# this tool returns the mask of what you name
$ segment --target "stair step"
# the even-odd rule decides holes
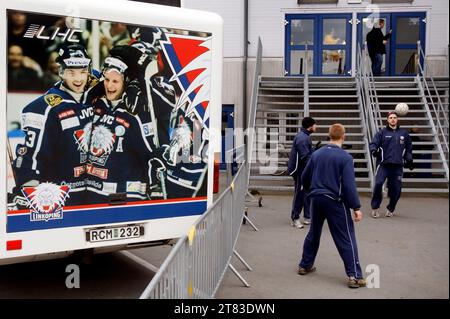
[[[444,178],[405,178],[405,177],[401,180],[404,182],[413,183],[417,182],[418,183],[447,183],[447,180]]]
[[[288,181],[292,181],[292,177],[290,176],[277,176],[267,175],[263,176],[257,175],[250,175],[250,180],[269,181],[283,181],[287,180]],[[357,177],[354,179],[358,182],[366,181],[370,181],[371,180],[367,177]]]
[[[411,174],[418,173],[440,173],[445,174],[445,170],[441,168],[442,169],[434,168],[416,168],[412,171],[408,171],[410,170],[405,169],[404,173],[413,173]]]
[[[442,160],[438,159],[414,159],[414,163],[430,163],[428,164],[435,163],[442,163]]]
[[[400,103],[398,102],[381,102],[379,101],[378,105],[396,105]],[[411,105],[423,105],[423,102],[409,102],[406,104]]]
[[[365,159],[354,159],[354,163],[367,163],[367,160]],[[286,163],[288,162],[288,158],[278,158],[278,163]],[[254,164],[253,162],[252,167],[253,169]],[[417,163],[419,162],[415,161],[413,162]],[[258,167],[260,166],[255,166]],[[266,166],[261,166],[264,167]],[[280,168],[281,170],[281,167]]]
[[[355,95],[309,95],[310,100],[312,98],[356,98],[359,96]]]
[[[405,193],[449,193],[449,192],[448,188],[402,188],[402,192]],[[262,191],[286,191],[293,192],[294,190],[294,186],[281,186],[259,185],[254,185],[252,184],[247,188],[252,189],[256,189]],[[371,193],[373,189],[366,187],[357,187],[358,192],[363,193]]]
[[[402,186],[402,193],[449,193],[449,192],[448,188],[403,188]]]
[[[346,117],[322,117],[316,116],[315,118],[316,122],[317,120],[326,121],[358,121],[363,120],[359,117],[354,118]],[[304,118],[302,117],[276,117],[263,116],[259,117],[256,117],[256,120],[280,120],[278,121],[287,120],[285,121],[292,120],[301,120]]]
[[[299,132],[295,132],[289,133],[291,132],[286,133],[282,132],[280,132],[279,131],[278,136],[294,136]],[[348,137],[351,136],[363,136],[363,134],[361,133],[348,133],[344,134]],[[314,133],[315,136],[324,136],[328,137],[329,134],[327,133]]]
[[[409,120],[420,121],[428,121],[428,117],[400,117],[401,121]]]
[[[309,91],[314,91],[312,92],[316,91],[318,92],[323,91],[335,91],[335,90],[328,88],[309,88]],[[339,91],[354,91],[357,89],[355,88],[339,88]]]
[[[295,102],[277,101],[258,101],[258,105],[302,105],[305,103],[301,102]]]
[[[421,96],[419,95],[404,95],[400,94],[394,95],[381,95],[377,93],[377,97],[380,98],[393,98],[397,99],[402,98],[402,99],[407,98],[421,98]]]
[[[345,128],[362,128],[362,125],[345,125]],[[316,125],[317,128],[325,128],[327,129],[331,126],[329,125]]]
[[[274,113],[304,113],[304,110],[294,109],[257,109],[257,112]]]
[[[276,87],[278,88],[270,87],[260,87],[259,90],[270,91],[303,91],[303,89],[301,88],[282,88]]]
[[[437,143],[430,141],[419,142],[413,141],[413,145],[434,145]]]
[[[334,105],[332,106],[339,105],[359,105],[359,102],[337,102],[331,101],[329,102],[325,101],[323,102],[309,102],[309,105]],[[312,111],[311,109],[310,111]]]
[[[311,110],[310,108],[310,113],[360,113],[360,111],[356,109],[350,109],[352,110],[346,109],[337,109],[319,110]]]
[[[355,167],[354,170],[356,172],[363,172],[368,173],[368,168],[366,167]],[[275,167],[269,167],[266,169],[277,169],[277,171],[283,171],[287,170],[287,166],[279,166]],[[258,171],[258,173],[260,169],[264,170],[266,168],[262,167],[256,167],[254,168],[252,167],[251,171]],[[252,174],[252,176],[271,176],[273,175],[268,175],[263,173],[259,173],[259,175],[256,175]],[[285,176],[289,176],[287,175],[282,175]],[[272,174],[271,172],[270,174]]]
[[[298,90],[302,89],[303,91],[303,84],[291,83],[293,84],[283,83],[270,82],[266,82],[264,83],[260,83],[259,89],[270,88],[282,88],[287,90],[288,89],[294,89]]]
[[[418,88],[408,87],[394,87],[396,88],[389,87],[377,87],[376,85],[376,89],[378,90],[391,91],[418,91]]]
[[[413,149],[412,153],[415,154],[439,154],[439,151],[437,150],[415,150]]]
[[[267,98],[303,98],[303,95],[298,94],[296,95],[277,95],[271,94],[273,95],[267,94],[258,94],[258,98],[262,97]]]

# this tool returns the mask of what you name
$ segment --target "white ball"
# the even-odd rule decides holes
[[[398,115],[403,116],[407,114],[409,110],[409,108],[407,104],[405,103],[400,103],[396,105],[395,110],[395,111]]]

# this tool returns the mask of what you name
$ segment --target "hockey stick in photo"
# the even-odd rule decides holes
[[[155,147],[159,148],[160,146],[157,125],[157,120],[155,114],[153,103],[152,94],[151,94],[153,87],[151,82],[151,78],[157,71],[157,62],[158,61],[154,60],[147,66],[144,77],[147,100],[149,110],[151,119],[153,134],[153,140]],[[158,173],[160,178],[162,194],[165,201],[167,198],[167,193],[164,173],[161,169]]]

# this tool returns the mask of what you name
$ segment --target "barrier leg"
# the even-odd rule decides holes
[[[246,287],[250,287],[250,286],[247,282],[231,264],[232,263],[228,264],[228,266],[232,271],[239,279],[244,285]]]
[[[259,231],[259,230],[252,222],[248,216],[244,214],[244,217],[245,221],[249,223],[255,231]]]
[[[246,202],[256,202],[258,203],[258,207],[262,207],[262,202],[263,198],[262,197],[258,192],[259,196],[257,197],[252,194],[247,190],[247,196],[250,197],[250,200],[246,200]]]
[[[253,270],[249,265],[242,257],[242,255],[241,257],[235,249],[233,252],[236,256],[244,265],[247,269],[248,271],[252,271]]]

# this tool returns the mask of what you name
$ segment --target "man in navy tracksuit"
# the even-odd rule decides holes
[[[402,129],[398,126],[398,118],[396,112],[388,112],[388,125],[377,133],[370,144],[370,150],[373,156],[377,157],[377,165],[376,178],[371,202],[372,212],[372,217],[378,218],[379,214],[378,210],[381,204],[383,196],[382,190],[384,182],[387,178],[388,195],[390,200],[387,206],[386,217],[392,217],[401,194],[403,169],[404,164],[411,170],[413,170],[412,145],[411,139],[409,134],[406,130]]]
[[[350,154],[341,149],[344,140],[345,128],[340,124],[335,124],[330,127],[329,134],[331,143],[313,153],[302,175],[303,188],[308,191],[311,203],[312,224],[304,242],[302,258],[299,265],[298,274],[303,275],[315,271],[314,262],[318,251],[323,224],[326,218],[333,239],[343,261],[348,278],[348,287],[357,288],[365,285],[359,261],[354,226],[351,216],[350,208],[353,210],[356,223],[362,219],[362,213],[360,209],[360,203],[356,187],[353,160]]]
[[[310,117],[305,117],[302,121],[302,127],[300,132],[295,136],[289,158],[287,170],[289,175],[293,177],[295,185],[295,191],[293,201],[291,214],[292,226],[299,228],[303,228],[303,226],[299,220],[302,208],[304,212],[304,224],[309,224],[310,222],[309,200],[305,196],[304,191],[301,185],[301,176],[313,152],[310,134],[316,131],[316,123],[314,119]]]

